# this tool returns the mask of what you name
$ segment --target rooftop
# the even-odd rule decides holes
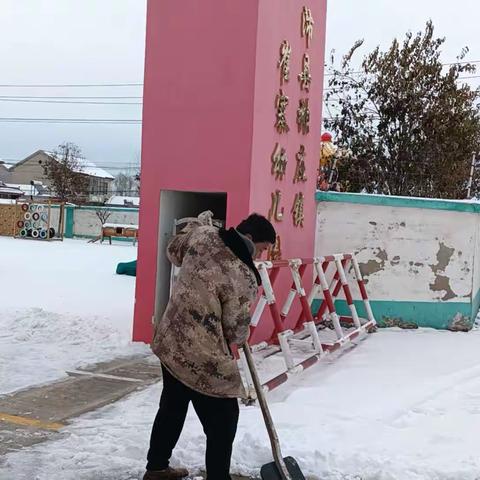
[[[8,170],[14,166],[15,164],[3,161],[0,158],[0,167],[3,167],[7,169]]]
[[[0,194],[7,195],[16,195],[21,196],[25,193],[22,190],[16,187],[9,184],[8,185],[2,182],[0,182]]]
[[[105,170],[97,166],[93,163],[83,158],[79,158],[77,162],[81,165],[77,173],[82,173],[91,176],[101,178],[109,179],[113,180],[114,176]],[[51,157],[54,157],[54,153],[50,151],[43,151]]]

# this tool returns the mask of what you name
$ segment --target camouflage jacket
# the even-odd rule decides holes
[[[191,225],[172,239],[167,248],[167,256],[174,265],[181,266],[170,300],[163,316],[156,326],[152,348],[167,369],[184,384],[201,393],[217,397],[244,397],[245,393],[236,362],[229,350],[229,343],[240,344],[247,340],[249,329],[251,303],[256,296],[258,275],[251,259],[246,263],[228,247],[229,241],[225,241],[225,235],[237,242],[242,241],[236,230],[222,231],[210,226]]]

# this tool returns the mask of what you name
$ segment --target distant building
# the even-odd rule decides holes
[[[12,166],[8,170],[9,174],[8,183],[29,186],[38,182],[51,191],[51,184],[44,171],[44,165],[48,162],[55,159],[53,154],[44,150],[39,150]],[[92,163],[85,160],[79,160],[81,167],[78,172],[88,178],[88,201],[104,203],[111,195],[113,190],[113,182],[114,178],[110,173],[103,169],[96,166]]]
[[[140,203],[140,198],[138,197],[123,196],[117,195],[113,195],[115,196],[110,197],[106,203],[106,204],[111,206],[126,207],[131,207],[138,208]]]
[[[0,181],[0,199],[11,199],[13,200],[21,197],[24,195],[23,191],[18,188],[7,185],[4,183]]]
[[[0,161],[0,182],[8,182],[10,178],[11,173],[10,170],[13,165],[13,164],[8,163],[1,160]]]
[[[49,187],[48,187],[37,181],[32,181],[32,184],[22,184],[6,183],[6,186],[13,188],[18,189],[22,192],[22,198],[26,198],[36,200],[49,200],[54,199],[54,195],[51,194]]]

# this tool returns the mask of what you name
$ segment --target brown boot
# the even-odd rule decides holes
[[[146,471],[145,476],[144,474],[143,480],[176,480],[184,478],[188,476],[189,474],[188,470],[181,468],[176,469],[169,467],[167,469],[154,471]]]

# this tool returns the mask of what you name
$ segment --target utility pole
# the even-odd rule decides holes
[[[470,175],[469,177],[467,189],[467,199],[470,199],[471,197],[471,192],[473,180],[474,171],[476,160],[476,156],[477,155],[473,154],[472,159]]]

